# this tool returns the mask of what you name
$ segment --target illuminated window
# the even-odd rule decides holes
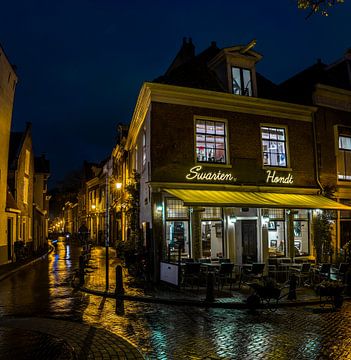
[[[28,175],[29,175],[30,163],[30,151],[26,150],[25,153],[25,174]]]
[[[340,135],[339,138],[338,163],[338,179],[343,180],[351,181],[351,136]]]
[[[225,122],[199,119],[196,119],[196,153],[197,161],[199,162],[222,163],[226,163],[226,135]]]
[[[144,129],[142,137],[142,164],[143,168],[145,167],[146,163],[146,156],[147,158],[146,149],[146,130]]]
[[[166,215],[167,219],[187,219],[188,217],[188,207],[184,206],[182,201],[177,199],[167,199],[166,204]]]
[[[28,195],[29,179],[26,177],[24,177],[23,182],[23,202],[24,204],[28,204]]]
[[[247,69],[244,69],[236,67],[232,67],[232,90],[233,94],[237,95],[252,96],[252,90],[251,71]]]
[[[263,166],[282,167],[287,167],[287,160],[286,137],[286,132],[284,128],[280,128],[263,126],[261,128],[262,151],[263,157]]]

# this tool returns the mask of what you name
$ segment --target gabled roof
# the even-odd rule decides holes
[[[171,85],[218,91],[224,91],[220,83],[214,73],[208,68],[207,64],[212,58],[218,54],[220,50],[213,41],[211,46],[196,56],[183,57],[183,61],[181,64],[179,60],[177,62],[173,61],[172,64],[165,74],[153,80],[153,82]],[[179,59],[179,52],[175,58],[175,59]],[[184,44],[180,51],[183,52]],[[174,66],[176,62],[177,66]]]
[[[16,212],[20,210],[18,208],[16,202],[10,190],[7,191],[6,204],[6,210],[11,212],[12,211]]]
[[[320,84],[351,91],[351,75],[350,71],[351,67],[351,58],[349,53],[345,53],[347,54],[341,59],[334,63],[329,65],[325,64],[319,59],[316,63],[291,77],[289,79],[278,85],[278,98],[282,100],[286,100],[304,104],[310,104],[313,102],[312,97],[314,91],[317,84]]]
[[[195,56],[195,48],[191,40],[187,41],[183,38],[183,43],[181,48],[175,57],[165,74],[153,80],[154,83],[167,84],[177,86],[221,92],[227,92],[227,90],[212,69],[212,64],[217,62],[224,56],[232,54],[237,56],[250,57],[255,62],[261,59],[262,55],[252,50],[255,40],[246,45],[240,45],[221,49],[217,47],[216,42],[212,41],[210,46],[200,53]],[[276,85],[258,73],[257,80],[259,97],[275,98],[275,89]]]
[[[31,123],[27,122],[26,128],[24,132],[11,132],[10,136],[9,153],[8,163],[9,165],[9,170],[16,170],[17,168],[17,161],[23,145],[23,143],[27,135],[31,133],[31,129],[32,127]]]
[[[23,132],[11,132],[10,136],[9,153],[9,158],[8,162],[9,166],[9,170],[16,170],[17,168],[17,160],[19,156],[23,143],[25,137],[25,133]]]

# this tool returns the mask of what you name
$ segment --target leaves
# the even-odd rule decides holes
[[[317,13],[323,16],[329,16],[330,8],[334,6],[339,4],[344,3],[344,0],[297,0],[297,5],[299,9],[304,10],[308,10],[310,11],[306,18],[308,18],[312,15]]]

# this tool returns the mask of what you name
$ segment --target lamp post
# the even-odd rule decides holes
[[[109,201],[110,193],[110,177],[112,174],[112,161],[113,160],[109,159],[106,164],[105,172],[106,174],[106,185],[105,198],[106,202],[105,207],[105,249],[106,260],[105,262],[106,268],[105,267],[106,280],[106,292],[108,291],[109,287],[109,244],[110,232],[109,234],[110,226],[110,208],[109,210],[110,204],[110,199]]]

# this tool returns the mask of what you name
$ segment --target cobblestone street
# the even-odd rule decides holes
[[[71,245],[60,243],[57,253],[49,254],[48,258],[14,274],[1,281],[0,306],[0,354],[12,354],[11,359],[22,359],[21,354],[26,354],[27,358],[47,358],[47,353],[54,359],[62,358],[129,359],[138,358],[138,351],[147,359],[288,359],[351,359],[351,303],[346,301],[341,311],[332,312],[329,307],[323,308],[317,305],[283,308],[279,308],[275,313],[268,310],[258,310],[256,314],[252,314],[245,310],[211,308],[207,309],[195,306],[151,304],[133,301],[124,301],[124,313],[115,314],[115,300],[85,293],[72,289],[68,280],[77,264],[79,249]],[[96,249],[92,267],[97,266],[99,261],[103,259],[102,254]],[[19,342],[18,347],[14,341],[15,333]],[[25,281],[32,286],[24,287]],[[38,354],[42,357],[29,357]],[[102,270],[100,276],[105,278]]]
[[[211,309],[202,309],[194,307],[173,306],[125,302],[125,315],[119,316],[114,314],[114,301],[110,299],[105,300],[91,295],[89,305],[84,315],[84,321],[97,326],[102,326],[114,333],[126,338],[135,345],[150,359],[335,359],[351,359],[351,303],[346,303],[341,312],[331,312],[315,306],[284,309],[279,309],[275,312],[261,311],[254,315],[245,310]]]

